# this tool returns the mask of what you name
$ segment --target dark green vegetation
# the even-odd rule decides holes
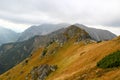
[[[33,46],[32,45],[34,40],[32,38],[31,40],[22,42],[11,43],[2,45],[0,48],[0,74],[11,68],[23,60],[28,57],[33,49]]]
[[[10,43],[4,44],[0,46],[0,74],[1,74],[13,67],[25,59],[31,55],[32,51],[33,51],[41,46],[45,46],[50,40],[51,39],[47,36],[35,36],[30,39],[25,41],[20,42]]]
[[[47,49],[44,49],[42,53],[42,57],[43,55],[44,57],[47,52]]]
[[[113,53],[106,56],[101,60],[97,63],[97,66],[101,68],[110,68],[119,67],[120,65],[120,51],[115,51],[117,52],[113,52]]]

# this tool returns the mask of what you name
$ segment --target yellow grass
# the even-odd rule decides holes
[[[33,67],[38,66],[41,64],[54,64],[58,66],[58,69],[54,72],[50,74],[47,78],[47,80],[79,80],[83,78],[83,80],[120,80],[120,68],[116,68],[108,70],[106,70],[100,69],[96,67],[96,63],[104,57],[104,56],[109,54],[117,50],[120,50],[120,39],[119,37],[110,41],[106,41],[99,43],[94,43],[86,45],[82,42],[78,44],[74,44],[73,41],[70,41],[65,44],[64,45],[64,46],[58,49],[54,54],[43,57],[45,58],[40,59],[40,55],[43,49],[41,48],[35,51],[32,56],[28,58],[28,64],[24,64],[24,61],[19,64],[10,70],[5,73],[1,75],[0,76],[0,80],[25,80],[25,76],[31,71]],[[56,47],[57,45],[58,44],[54,43],[52,45],[48,47],[49,52],[50,51]]]

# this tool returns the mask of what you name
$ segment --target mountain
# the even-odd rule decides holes
[[[37,26],[32,26],[24,31],[25,32],[21,33],[21,35],[18,40],[19,41],[23,41],[28,39],[36,35],[43,35],[48,34],[54,31],[62,28],[67,27],[70,25],[68,24],[63,23],[59,24],[44,24]],[[81,24],[73,24],[83,29],[87,32],[88,32],[92,39],[96,41],[100,41],[109,40],[116,37],[116,35],[106,30],[91,28]]]
[[[8,70],[14,66],[19,63],[26,58],[31,55],[32,52],[38,48],[47,46],[54,42],[55,41],[61,45],[61,46],[69,40],[71,39],[76,41],[74,42],[78,42],[86,39],[90,39],[90,38],[89,34],[77,27],[73,25],[71,26],[70,26],[67,28],[63,28],[51,33],[47,35],[39,36],[35,36],[29,39],[22,42],[17,42],[13,43],[3,44],[0,48],[0,65],[1,65],[0,69],[0,73],[2,73]]]
[[[73,24],[83,29],[87,32],[88,32],[92,39],[97,41],[101,41],[108,40],[112,39],[116,37],[116,35],[109,31],[100,29],[91,28],[81,24]]]
[[[60,24],[44,24],[37,26],[32,26],[24,31],[25,32],[21,33],[21,35],[18,40],[19,41],[23,41],[28,39],[36,35],[43,35],[48,34],[52,32],[61,28],[63,28],[69,26],[69,24],[62,23]]]
[[[100,49],[100,47],[105,41],[98,43],[92,38],[88,32],[81,28],[75,25],[71,25],[71,26],[64,28],[62,28],[50,33],[51,34],[42,35],[38,35],[31,38],[30,39],[19,42],[3,44],[0,48],[0,73],[4,73],[1,77],[0,75],[0,79],[7,80],[5,79],[18,80],[25,80],[26,77],[27,79],[28,80],[35,80],[38,78],[42,80],[44,80],[47,76],[48,78],[48,80],[53,80],[57,78],[56,76],[61,79],[63,80],[65,80],[61,78],[62,74],[63,73],[67,72],[66,69],[73,71],[73,72],[69,72],[72,74],[74,71],[79,71],[80,68],[78,68],[84,60],[84,57],[82,56],[89,54],[91,54],[87,56],[91,56],[92,53],[94,53],[90,51],[97,50],[97,46]],[[49,77],[49,74],[51,74],[55,75],[55,77]],[[78,67],[75,63],[79,62],[80,61],[80,64],[77,65],[79,65]],[[74,65],[76,66],[75,70],[71,70],[75,68],[71,66]],[[90,57],[86,57],[85,61],[89,61],[89,60],[86,60],[87,59]],[[91,57],[90,60],[90,61],[92,60],[94,59],[94,56],[93,59]],[[4,74],[8,76],[4,78]],[[94,54],[99,54],[97,51]],[[95,56],[95,60],[95,61],[98,60]],[[54,74],[53,73],[57,71],[59,72]],[[88,62],[84,62],[87,63],[89,64],[92,63],[93,62],[88,63]],[[86,66],[87,68],[87,64],[83,66]],[[39,76],[35,75],[38,74],[39,74]],[[102,49],[103,51],[103,47],[102,45]],[[115,48],[115,50],[117,49],[119,48]],[[70,64],[70,68],[68,67]],[[101,52],[99,49],[98,51]],[[83,61],[81,60],[82,58],[83,60]],[[12,69],[13,72],[11,72]],[[70,80],[69,77],[68,80]],[[96,47],[91,47],[94,46]],[[19,75],[20,77],[17,76]],[[15,68],[15,72],[14,70]]]
[[[103,69],[96,66],[99,61],[107,55],[108,55],[118,50],[120,50],[120,37],[107,41],[103,41],[98,43],[90,40],[91,38],[90,37],[85,31],[79,28],[75,27],[76,28],[70,27],[67,28],[67,29],[62,32],[67,38],[68,35],[68,40],[61,46],[60,44],[59,46],[59,41],[57,39],[53,42],[52,42],[48,45],[44,47],[40,47],[33,51],[32,55],[27,58],[19,64],[17,65],[13,68],[1,75],[0,74],[0,79],[3,80],[45,80],[120,80],[120,67],[114,68]],[[78,39],[78,34],[79,36],[82,31],[82,34],[86,35],[86,38],[81,35]],[[82,40],[78,42],[75,41],[78,41],[82,36]],[[77,32],[72,35],[70,34],[74,32],[74,31]],[[88,42],[89,39],[90,41]]]
[[[8,29],[1,27],[0,28],[0,45],[5,43],[14,42],[18,39],[19,35],[19,34],[9,29]]]

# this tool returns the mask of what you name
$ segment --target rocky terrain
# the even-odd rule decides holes
[[[31,72],[26,76],[26,80],[45,80],[48,75],[53,72],[56,71],[57,67],[57,65],[53,65],[43,64],[45,65],[41,65],[33,68],[33,70],[31,70]],[[31,76],[31,77],[30,78],[30,76]]]

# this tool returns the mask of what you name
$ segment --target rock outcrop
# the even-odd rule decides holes
[[[30,73],[26,76],[26,80],[45,80],[48,75],[53,72],[56,71],[57,67],[57,65],[52,65],[44,64],[33,68]],[[31,79],[28,78],[28,76],[31,76]]]

